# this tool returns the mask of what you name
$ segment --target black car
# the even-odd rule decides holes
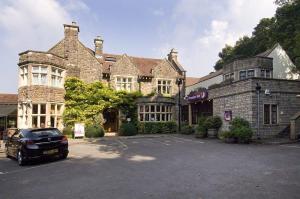
[[[18,161],[18,165],[23,165],[29,161],[35,159],[52,156],[58,156],[64,159],[68,157],[68,142],[67,137],[62,134],[58,129],[54,128],[43,128],[39,129],[20,129],[15,132],[12,136],[7,138],[6,147],[6,157],[15,157]]]

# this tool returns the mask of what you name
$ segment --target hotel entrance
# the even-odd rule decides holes
[[[185,107],[185,109],[187,112],[187,118],[186,116],[189,125],[194,125],[198,124],[199,118],[204,117],[212,116],[213,114],[213,101],[209,99],[208,98],[208,93],[206,89],[204,89],[200,91],[194,91],[189,94],[186,98],[188,104],[186,109]]]
[[[118,110],[116,109],[106,109],[105,111],[104,109],[103,116],[105,121],[104,124],[104,128],[105,132],[109,132],[109,133],[113,132],[117,132],[118,128]]]

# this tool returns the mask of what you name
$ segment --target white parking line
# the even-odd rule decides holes
[[[206,142],[201,141],[197,141],[192,139],[184,138],[179,137],[175,136],[170,136],[176,139],[177,139],[185,141],[193,142],[203,144]]]
[[[120,144],[121,144],[124,150],[127,150],[128,148],[128,146],[124,143],[118,139],[116,141]]]
[[[283,147],[296,148],[300,149],[300,146],[292,145],[279,145]]]

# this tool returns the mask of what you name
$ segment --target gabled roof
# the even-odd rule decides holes
[[[215,77],[223,74],[223,70],[221,69],[214,72],[211,72],[211,73],[198,79],[199,80],[195,83],[188,86],[191,86],[207,80],[211,79]]]
[[[280,47],[281,47],[279,43],[276,43],[273,47],[261,53],[256,55],[256,57],[268,57],[274,50],[275,49],[279,46]]]
[[[4,94],[0,93],[0,104],[17,104],[18,102],[18,95],[16,94]]]
[[[198,82],[200,78],[192,77],[186,77],[186,81],[184,82],[186,82],[186,86],[190,86],[197,83]]]
[[[163,61],[163,59],[146,58],[140,57],[128,56],[128,57],[132,63],[136,66],[141,73],[140,75],[150,76],[151,74],[151,70],[155,68],[159,63]],[[97,60],[102,61],[104,70],[104,72],[109,73],[110,71],[110,66],[111,66],[116,62],[121,59],[122,55],[112,54],[104,53],[103,56],[104,57],[100,59],[100,58]],[[93,52],[95,52],[90,49],[87,49]]]

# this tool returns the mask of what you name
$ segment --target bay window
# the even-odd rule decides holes
[[[20,86],[24,86],[28,84],[28,67],[26,66],[22,67],[20,67]]]
[[[62,81],[62,74],[63,70],[56,68],[52,67],[51,70],[51,86],[56,87],[61,87],[63,86]]]
[[[32,107],[32,128],[42,128],[46,127],[46,104],[33,104]]]
[[[139,108],[139,120],[142,122],[164,122],[171,121],[172,119],[172,105],[151,104],[150,104],[146,104],[148,105],[140,105]]]
[[[61,126],[62,122],[62,104],[51,104],[50,115],[50,126],[52,127],[59,128]]]
[[[32,84],[35,85],[47,85],[47,76],[48,68],[45,66],[33,66],[32,69]]]

